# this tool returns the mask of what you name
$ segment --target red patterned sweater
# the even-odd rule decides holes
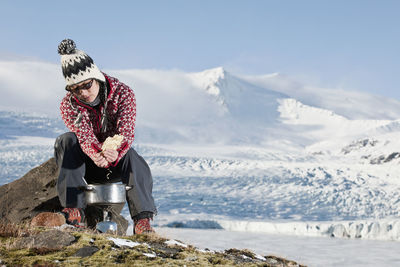
[[[121,82],[117,79],[109,76],[103,73],[110,86],[110,91],[107,98],[107,115],[108,119],[107,130],[104,134],[101,131],[101,114],[104,108],[103,102],[100,104],[100,108],[97,110],[80,102],[72,93],[68,92],[62,101],[60,107],[62,119],[69,130],[75,133],[83,151],[91,158],[97,153],[101,152],[102,144],[107,137],[117,134],[124,136],[123,141],[119,149],[119,156],[113,166],[117,164],[121,158],[125,155],[132,144],[134,139],[134,132],[136,116],[136,103],[135,96],[131,88]]]

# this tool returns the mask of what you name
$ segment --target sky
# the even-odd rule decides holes
[[[59,64],[60,57],[57,53],[57,46],[63,38],[72,38],[79,48],[89,54],[100,68],[113,69],[176,69],[189,72],[195,72],[221,66],[234,74],[265,74],[277,72],[316,86],[361,91],[400,99],[399,81],[400,71],[400,15],[400,1],[392,0],[339,0],[331,1],[323,0],[283,1],[255,0],[240,1],[234,0],[195,0],[101,1],[46,1],[2,0],[0,4],[1,15],[0,20],[0,60],[26,59],[37,60]]]

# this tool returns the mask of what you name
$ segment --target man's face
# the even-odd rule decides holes
[[[71,86],[68,90],[72,92],[78,99],[88,103],[93,102],[96,98],[99,92],[99,84],[97,80],[92,79],[90,80],[84,81],[75,85]]]

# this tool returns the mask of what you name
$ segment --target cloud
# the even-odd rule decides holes
[[[60,67],[53,64],[29,61],[0,61],[0,92],[3,97],[0,100],[0,107],[29,112],[33,111],[47,114],[51,116],[58,114],[58,106],[64,93],[64,83],[61,72]]]
[[[138,120],[144,122],[144,120],[163,126],[168,126],[171,122],[175,125],[198,125],[202,123],[206,123],[205,118],[209,121],[218,117],[220,107],[216,102],[212,101],[211,96],[207,95],[204,90],[193,85],[192,81],[188,78],[186,73],[178,71],[140,70],[126,70],[124,71],[110,71],[110,74],[116,77],[133,88],[137,98]]]

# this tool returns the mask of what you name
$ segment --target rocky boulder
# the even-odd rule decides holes
[[[19,239],[15,242],[14,247],[18,249],[25,248],[31,248],[44,249],[57,250],[70,245],[75,241],[75,237],[68,233],[58,230],[51,230],[49,231],[45,231],[33,236],[25,237]]]
[[[60,213],[46,212],[42,212],[35,216],[31,221],[31,226],[34,227],[38,226],[51,227],[60,226],[64,224],[66,224],[66,219],[64,215]]]
[[[21,178],[10,183],[0,187],[0,220],[6,223],[13,223],[18,224],[24,222],[28,222],[37,215],[42,212],[60,212],[62,208],[57,195],[56,184],[58,173],[58,168],[53,157],[46,162],[39,166],[31,170]],[[93,207],[88,207],[85,211],[88,226],[94,228],[97,222],[103,220],[103,214],[100,209]],[[119,214],[120,210],[113,213],[113,220],[118,224],[118,234],[122,235],[127,232],[128,222]]]

